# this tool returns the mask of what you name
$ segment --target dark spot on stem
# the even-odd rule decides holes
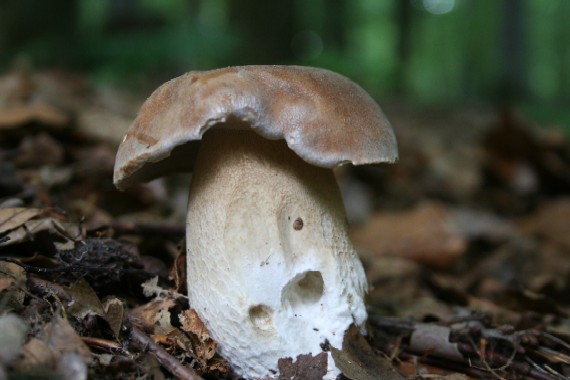
[[[293,228],[298,231],[302,229],[304,225],[304,223],[301,217],[299,217],[294,221],[293,226]]]

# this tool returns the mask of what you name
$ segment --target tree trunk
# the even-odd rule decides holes
[[[396,48],[396,55],[398,59],[395,88],[397,93],[401,94],[405,92],[407,71],[411,48],[411,30],[413,14],[413,8],[411,2],[407,0],[396,1],[395,13],[396,11],[395,19],[397,20],[398,32]]]
[[[241,1],[229,1],[230,22],[235,30],[244,38],[238,60],[244,60],[238,64],[270,64],[287,63],[294,58],[291,47],[291,42],[294,32],[294,0],[283,0],[275,2],[264,0],[252,0],[247,2]]]
[[[524,45],[523,24],[525,8],[522,1],[517,0],[505,0],[503,7],[502,37],[501,44],[503,62],[502,69],[502,76],[499,90],[503,101],[507,102],[511,102],[524,96],[525,89],[524,62]]]

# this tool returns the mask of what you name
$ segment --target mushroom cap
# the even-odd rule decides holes
[[[396,138],[390,124],[377,104],[362,88],[344,76],[324,69],[295,66],[243,66],[204,71],[193,71],[169,81],[155,90],[142,106],[136,118],[124,138],[117,152],[113,182],[120,189],[173,172],[192,170],[199,141],[209,128],[248,128],[268,139],[284,139],[289,147],[305,161],[316,166],[331,168],[347,163],[357,165],[396,161],[398,157]]]

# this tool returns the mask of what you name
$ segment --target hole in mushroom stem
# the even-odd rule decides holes
[[[297,217],[299,218],[296,218],[293,224],[293,228],[298,231],[302,229],[304,225],[303,219],[301,217]]]
[[[288,283],[284,288],[282,294],[282,301],[283,305],[288,305],[294,309],[307,305],[310,305],[318,302],[324,292],[324,282],[321,272],[317,271],[306,271],[296,276],[288,282]]]
[[[267,331],[273,327],[273,310],[269,306],[265,305],[256,305],[250,307],[248,312],[250,321],[256,329]]]

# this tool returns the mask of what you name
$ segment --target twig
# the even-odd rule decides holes
[[[439,367],[446,368],[465,373],[471,376],[482,377],[492,376],[496,379],[504,379],[500,372],[541,380],[563,379],[563,375],[554,369],[547,363],[536,364],[526,353],[540,354],[539,342],[527,341],[526,345],[519,346],[522,332],[528,335],[529,331],[520,331],[515,334],[501,334],[500,329],[486,329],[483,325],[478,333],[469,329],[451,331],[454,335],[450,337],[465,360],[453,361],[428,352],[419,358],[410,347],[410,342],[406,343],[414,332],[416,324],[413,320],[398,318],[383,317],[372,314],[369,319],[371,325],[392,337],[392,341],[397,338],[399,342],[404,342],[399,357],[403,360],[418,360]],[[541,332],[540,338],[567,348],[568,344],[563,340],[545,332]],[[488,345],[491,340],[498,344],[501,349],[500,351],[490,350]],[[507,357],[505,348],[511,348]],[[478,367],[472,360],[478,360]]]
[[[90,337],[85,336],[80,339],[89,346],[94,347],[100,350],[104,350],[111,353],[120,353],[124,351],[122,346],[113,341],[108,340],[100,338]]]
[[[132,326],[130,330],[130,339],[140,346],[146,348],[150,352],[155,355],[160,364],[166,368],[169,372],[180,379],[195,380],[204,380],[194,370],[183,365],[182,363],[172,356],[165,350],[137,327]]]
[[[486,375],[488,375],[486,371],[467,366],[462,362],[460,363],[451,361],[447,359],[429,356],[422,356],[420,357],[415,354],[407,352],[400,352],[399,358],[403,361],[418,361],[425,364],[436,367],[441,368],[445,368],[452,371],[457,372],[464,373],[471,377],[478,378],[485,378]]]
[[[487,352],[488,340],[486,339],[481,339],[479,343],[479,348],[477,348],[475,342],[471,342],[472,346],[483,365],[484,366],[480,368],[470,363],[472,366],[479,369],[488,371],[490,374],[499,380],[504,378],[496,372],[506,370],[513,362],[517,351],[513,348],[511,355],[506,361],[506,362],[501,364],[499,368],[492,368],[493,363],[489,363],[488,358],[494,356],[492,352]]]
[[[549,375],[535,363],[533,361],[534,366],[531,367],[529,364],[522,362],[513,360],[514,358],[508,358],[496,353],[491,353],[487,352],[485,355],[485,359],[489,365],[496,365],[503,366],[500,368],[510,369],[520,375],[527,376],[534,379],[541,380],[552,380],[552,377]],[[469,363],[471,363],[471,357],[480,355],[480,352],[470,343],[458,343],[458,348],[468,359]],[[529,361],[530,360],[527,355],[525,360]],[[470,367],[474,369],[478,367]]]
[[[546,370],[545,368],[543,368],[534,361],[529,357],[527,355],[526,359],[532,366],[534,369],[535,373],[539,374],[544,377],[551,380],[552,376],[553,376],[559,379],[566,379],[565,377],[553,370],[546,366]]]
[[[542,335],[542,337],[550,340],[553,342],[561,345],[567,349],[570,349],[570,344],[569,344],[563,340],[547,332],[543,332]]]

